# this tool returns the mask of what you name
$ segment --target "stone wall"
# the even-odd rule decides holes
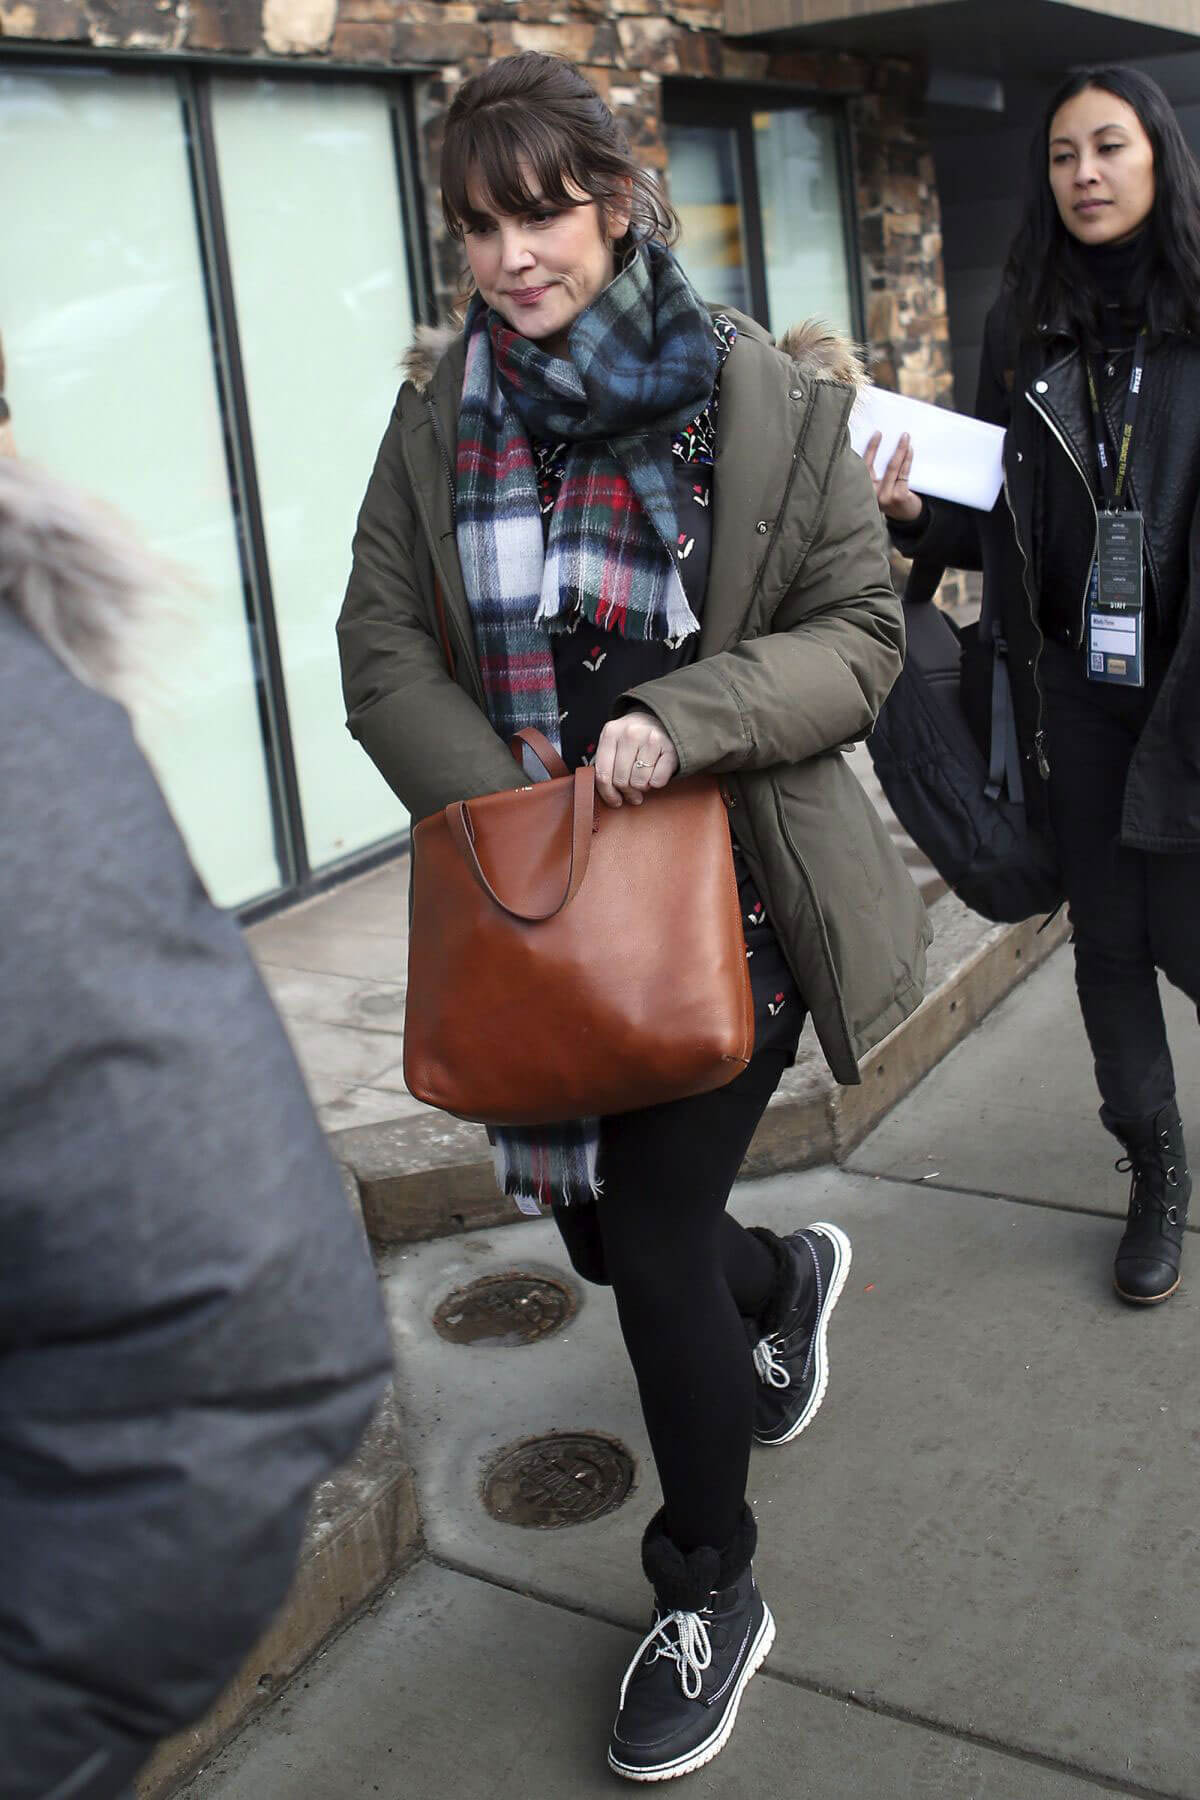
[[[581,65],[624,122],[642,163],[667,174],[661,102],[663,78],[785,84],[800,92],[843,96],[850,110],[869,360],[878,381],[924,399],[949,401],[952,390],[937,191],[921,120],[920,75],[905,64],[868,62],[851,56],[753,48],[723,37],[721,0],[79,0],[0,0],[0,51],[5,40],[43,41],[95,51],[190,52],[194,54],[410,71],[415,75],[423,177],[438,299],[446,305],[462,277],[461,250],[443,232],[437,205],[436,171],[442,116],[459,81],[500,55],[525,47],[562,54]]]

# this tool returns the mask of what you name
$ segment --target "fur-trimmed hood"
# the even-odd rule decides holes
[[[859,389],[870,384],[857,344],[824,319],[811,318],[788,329],[778,341],[778,348],[796,363],[803,379],[837,383]],[[463,322],[461,316],[440,327],[417,326],[413,342],[401,361],[405,375],[421,393],[426,391],[442,358],[460,337]],[[734,313],[739,328],[759,333],[762,328]]]
[[[123,686],[134,659],[127,648],[150,596],[181,588],[182,577],[142,547],[128,529],[104,507],[36,467],[17,459],[0,458],[0,605],[36,634],[80,680],[115,696]]]

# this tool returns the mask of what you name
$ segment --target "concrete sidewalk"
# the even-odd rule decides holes
[[[831,1383],[823,1412],[796,1445],[754,1454],[751,1492],[762,1534],[756,1570],[780,1625],[776,1648],[747,1695],[730,1748],[685,1784],[688,1795],[837,1800],[1081,1800],[1101,1792],[1195,1800],[1200,1793],[1200,1639],[1197,1427],[1192,1389],[1200,1274],[1161,1309],[1125,1309],[1111,1295],[1110,1264],[1125,1196],[1112,1141],[1100,1130],[1067,950],[1060,950],[981,1023],[840,1166],[742,1184],[733,1202],[740,1217],[782,1228],[829,1216],[851,1233],[855,1264],[831,1332]],[[603,1760],[618,1681],[646,1620],[637,1541],[658,1494],[609,1294],[578,1288],[550,1225],[540,1221],[392,1250],[380,1258],[430,1559],[386,1593],[191,1785],[192,1800],[435,1800],[557,1800],[622,1792]],[[589,1430],[620,1441],[634,1456],[637,1480],[624,1505],[593,1522],[553,1531],[496,1523],[480,1504],[481,1470],[498,1449],[537,1432]],[[558,1333],[513,1349],[446,1343],[432,1328],[437,1302],[478,1276],[512,1270],[551,1275],[574,1291],[579,1311]],[[1197,1128],[1200,1049],[1190,1009],[1168,997],[1183,1109]]]

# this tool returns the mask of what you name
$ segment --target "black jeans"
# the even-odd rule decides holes
[[[1161,682],[1162,669],[1152,657],[1146,688],[1137,690],[1087,680],[1082,653],[1047,640],[1041,665],[1050,774],[1050,807],[1073,928],[1077,986],[1106,1121],[1146,1119],[1175,1095],[1175,1081],[1156,977],[1157,969],[1200,1006],[1200,854],[1157,854],[1130,849],[1120,843],[1122,803],[1130,760]]]
[[[741,1519],[750,1455],[756,1381],[747,1326],[762,1312],[773,1286],[775,1265],[768,1250],[725,1212],[728,1196],[761,1115],[791,1058],[790,1051],[763,1051],[733,1083],[712,1093],[602,1120],[599,1171],[604,1191],[596,1203],[553,1210],[575,1269],[588,1281],[611,1283],[661,1483],[669,1537],[685,1552],[705,1544],[721,1550],[731,1541]]]

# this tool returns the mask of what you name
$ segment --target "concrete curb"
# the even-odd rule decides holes
[[[742,1173],[748,1178],[840,1160],[998,1001],[1066,939],[1069,930],[1064,913],[1040,930],[1036,920],[1013,926],[990,925],[948,893],[930,909],[935,929],[926,1002],[862,1062],[862,1085],[842,1088],[833,1082],[816,1043],[806,1033],[796,1064],[786,1075],[754,1139]],[[520,1222],[521,1215],[496,1189],[489,1146],[483,1128],[438,1114],[331,1133],[335,1153],[356,1179],[368,1235],[378,1245],[422,1241],[458,1232]]]
[[[388,1396],[352,1462],[317,1490],[296,1577],[277,1618],[209,1713],[197,1724],[162,1743],[136,1783],[137,1800],[163,1800],[188,1780],[338,1632],[389,1582],[418,1559],[424,1548],[414,1480],[403,1449],[394,1396]]]

